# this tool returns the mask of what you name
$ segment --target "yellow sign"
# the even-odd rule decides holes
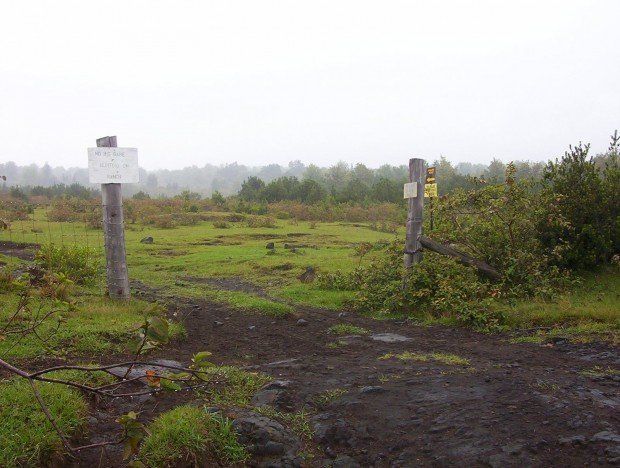
[[[430,198],[439,196],[438,195],[436,179],[436,167],[428,167],[426,171],[426,175],[424,191],[424,196]]]

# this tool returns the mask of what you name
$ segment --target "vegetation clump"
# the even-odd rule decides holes
[[[152,468],[176,466],[207,466],[215,464],[230,465],[244,462],[249,456],[246,450],[236,439],[236,433],[232,427],[231,421],[220,415],[208,413],[204,408],[187,405],[182,405],[162,414],[149,425],[148,430],[149,435],[145,438],[140,450],[139,458]]]
[[[43,412],[26,379],[0,380],[0,466],[4,467],[33,466],[48,462],[63,453],[63,447],[59,436]],[[42,398],[61,430],[66,434],[74,434],[84,422],[88,411],[88,405],[79,392],[62,385],[50,383],[36,384]]]

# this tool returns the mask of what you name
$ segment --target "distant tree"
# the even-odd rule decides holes
[[[493,185],[503,184],[505,181],[506,166],[502,161],[496,158],[493,158],[487,169],[484,174],[484,177],[487,182]]]
[[[359,163],[354,166],[351,177],[354,179],[356,179],[364,183],[365,185],[370,186],[374,181],[374,175],[372,171],[363,164]]]
[[[402,184],[384,178],[382,178],[372,186],[370,191],[372,199],[379,202],[385,202],[398,203],[402,198]]]
[[[269,182],[276,179],[282,175],[282,168],[277,164],[272,164],[262,167],[258,174],[259,178],[266,182]]]
[[[326,181],[323,169],[314,164],[310,164],[305,170],[303,174],[303,180],[312,180],[318,183],[323,186],[326,186]]]
[[[264,181],[255,176],[251,176],[242,183],[241,189],[238,194],[242,200],[251,201],[257,201],[261,199],[262,195],[262,190],[264,189],[265,185]]]
[[[298,179],[302,177],[306,168],[304,164],[299,160],[293,160],[295,161],[290,161],[288,165],[288,170],[287,170],[285,175],[291,177],[297,177]]]
[[[212,193],[211,198],[212,202],[218,206],[221,207],[225,205],[226,200],[222,194],[217,190]]]
[[[132,196],[132,199],[137,200],[142,200],[149,199],[151,198],[149,194],[143,191],[139,191]]]
[[[298,196],[300,201],[307,204],[312,204],[316,203],[325,199],[327,194],[325,190],[319,183],[314,180],[310,179],[306,179],[301,182],[298,191]]]
[[[363,201],[369,194],[369,190],[368,186],[358,179],[354,179],[347,182],[342,190],[337,193],[336,197],[337,201],[342,202],[348,202],[359,203]]]

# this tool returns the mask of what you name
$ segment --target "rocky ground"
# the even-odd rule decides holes
[[[403,467],[408,466],[620,466],[620,354],[617,348],[602,344],[575,345],[559,338],[547,344],[512,344],[506,335],[483,335],[467,329],[417,326],[406,322],[373,320],[359,315],[304,308],[291,317],[274,319],[196,300],[165,297],[138,285],[137,294],[169,301],[172,312],[185,317],[188,339],[168,346],[158,357],[186,363],[196,351],[213,351],[213,361],[263,371],[274,379],[252,399],[255,406],[269,405],[282,412],[305,411],[315,435],[306,440],[277,421],[247,409],[233,409],[236,427],[253,454],[251,466]],[[120,411],[138,405],[147,419],[187,399],[187,395],[173,394],[137,401],[116,403],[96,412],[91,421],[89,440],[98,441],[119,430],[114,420]],[[83,453],[76,465],[120,466],[120,451],[109,450],[105,453]],[[337,337],[328,331],[329,327],[343,322],[367,329],[369,333]]]

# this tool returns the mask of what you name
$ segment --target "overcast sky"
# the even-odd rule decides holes
[[[560,155],[570,143],[591,142],[595,153],[606,149],[612,131],[620,126],[620,1],[372,1],[151,1],[0,1],[0,161],[86,167],[87,150],[99,136],[118,135],[119,146],[139,147],[140,166],[150,169],[237,162],[246,165],[285,164],[294,159],[326,166],[341,160],[376,167],[384,163],[403,164],[411,157],[436,158],[442,155],[453,161],[489,162],[491,158],[541,160]]]

